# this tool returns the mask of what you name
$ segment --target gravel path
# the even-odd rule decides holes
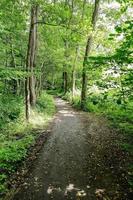
[[[127,187],[126,176],[124,168],[125,162],[124,152],[121,151],[116,141],[118,141],[120,136],[108,127],[105,119],[94,115],[74,110],[69,104],[59,98],[55,99],[58,112],[57,113],[51,127],[51,133],[30,170],[25,179],[24,183],[14,197],[13,200],[51,200],[49,199],[58,200],[93,200],[97,199],[112,200],[130,200],[130,195]]]

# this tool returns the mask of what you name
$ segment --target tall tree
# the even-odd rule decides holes
[[[65,63],[63,67],[63,87],[64,93],[66,93],[68,89],[68,68],[67,70],[68,66],[68,57],[69,59],[68,51],[69,47],[70,49],[70,45],[69,42],[70,44],[69,38],[71,34],[71,30],[70,33],[68,32],[71,26],[72,18],[73,20],[74,4],[74,0],[65,0],[65,8],[68,13],[69,13],[69,17],[66,21],[66,38],[64,40],[64,46],[65,52],[64,50]]]
[[[72,67],[72,97],[73,99],[75,95],[76,85],[76,67],[79,51],[80,45],[78,42],[76,45],[75,54],[74,61]],[[86,3],[87,0],[84,0],[82,5],[81,18],[80,22],[81,21],[80,23],[83,23],[85,13],[85,9]]]
[[[87,62],[89,54],[90,54],[93,40],[93,32],[95,31],[98,14],[100,1],[101,0],[95,0],[94,11],[93,10],[92,21],[92,31],[90,35],[88,36],[85,52],[83,64],[82,75],[82,83],[81,98],[81,106],[83,109],[84,105],[86,99],[87,87],[87,71],[86,66],[87,68]]]
[[[26,109],[26,119],[29,120],[30,109],[30,105],[33,106],[35,106],[36,100],[35,83],[34,71],[36,55],[37,41],[37,23],[38,9],[38,5],[34,4],[33,4],[31,8],[31,17],[30,28],[29,35],[28,48],[27,53],[26,68],[27,72],[30,72],[30,76],[26,78],[25,87],[25,91]]]

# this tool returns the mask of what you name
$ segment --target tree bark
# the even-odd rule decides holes
[[[93,10],[92,21],[92,32],[88,37],[88,38],[85,51],[84,59],[83,63],[82,76],[82,83],[81,98],[81,107],[84,108],[84,104],[86,99],[87,87],[87,71],[86,67],[89,54],[90,54],[93,40],[93,32],[95,31],[96,23],[98,15],[99,7],[100,0],[95,0],[94,11]]]
[[[66,94],[68,87],[68,79],[67,81],[68,77],[67,72],[65,71],[63,71],[63,86],[64,94]]]
[[[64,51],[65,62],[66,62],[63,67],[63,77],[62,75],[63,81],[62,85],[64,93],[65,94],[67,92],[68,88],[68,78],[67,67],[68,53],[67,54],[68,48],[68,41],[66,40],[64,40],[65,52]]]
[[[79,47],[76,47],[76,52],[74,61],[73,65],[72,74],[72,99],[74,97],[75,93],[75,84],[76,76],[75,78],[76,73],[75,69],[76,71],[76,66],[78,55],[78,51]]]
[[[66,63],[63,67],[63,75],[62,79],[63,77],[63,82],[62,84],[64,93],[66,93],[68,90],[68,77],[67,66],[68,68],[67,64],[68,66],[67,61],[69,56],[68,53],[68,49],[69,47],[68,42],[68,38],[67,38],[65,39],[64,40],[65,51],[64,55],[66,62]],[[67,24],[67,27],[66,32],[67,30],[68,29],[69,29],[71,23],[72,17],[73,19],[74,5],[74,0],[70,1],[69,0],[65,0],[65,6],[69,6],[71,13],[70,17]]]
[[[14,95],[18,95],[18,92],[19,84],[18,80],[14,79],[11,81],[12,87],[12,92]],[[16,68],[16,63],[14,51],[13,46],[13,44],[11,44],[11,65],[10,63],[11,67]]]
[[[87,0],[84,0],[83,2],[83,6],[81,19],[82,19],[83,21],[84,17],[85,8]]]
[[[30,105],[33,106],[35,105],[36,101],[35,84],[34,70],[35,64],[36,53],[37,39],[37,24],[38,6],[36,5],[32,5],[31,12],[31,19],[29,35],[28,48],[27,53],[26,66],[26,70],[28,74],[30,71],[30,76],[26,78],[25,85],[25,97],[26,117],[27,121],[29,120],[30,112]]]
[[[36,98],[35,85],[35,80],[34,71],[36,59],[36,55],[37,43],[37,21],[38,11],[38,7],[37,5],[33,5],[32,7],[31,14],[31,42],[30,46],[31,44],[30,51],[31,51],[30,54],[30,71],[32,75],[30,76],[29,81],[30,98],[30,102],[31,106],[35,106],[36,102]]]

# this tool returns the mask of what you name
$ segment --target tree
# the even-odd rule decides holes
[[[25,92],[26,110],[26,119],[29,120],[30,110],[30,105],[33,106],[35,106],[36,100],[35,83],[34,70],[36,57],[37,41],[37,23],[38,9],[38,5],[34,4],[33,4],[31,8],[31,19],[29,35],[28,49],[27,52],[26,69],[27,73],[31,72],[30,73],[30,76],[26,78],[25,85]]]
[[[76,70],[75,72],[76,68],[75,70],[76,67],[78,56],[79,47],[76,48],[75,56],[72,68],[72,99],[75,95],[75,83],[76,79],[75,74],[76,76]]]
[[[81,106],[83,109],[85,101],[86,100],[87,84],[87,71],[86,69],[88,57],[90,53],[92,45],[93,37],[93,32],[95,31],[97,18],[98,16],[99,6],[100,0],[95,0],[95,4],[93,13],[92,18],[92,33],[88,36],[85,52],[83,64],[82,77],[82,83],[81,98]]]

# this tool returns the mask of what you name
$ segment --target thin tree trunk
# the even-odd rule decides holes
[[[66,62],[63,67],[63,78],[62,76],[63,80],[63,85],[62,83],[64,94],[67,92],[68,88],[68,77],[67,68],[67,64]],[[68,58],[67,52],[68,50],[68,41],[66,40],[64,40],[65,51],[64,56],[66,60],[67,63]]]
[[[68,90],[68,79],[67,64],[67,63],[64,65],[63,70],[63,85],[62,83],[64,93],[66,93]],[[67,29],[69,29],[71,23],[72,17],[73,19],[74,4],[74,0],[70,1],[69,0],[65,0],[65,6],[69,6],[69,7],[71,10],[71,14],[69,20],[68,19]],[[64,41],[65,51],[64,56],[66,60],[66,62],[67,62],[69,55],[68,54],[68,47],[69,49],[68,43],[68,39],[67,37]]]
[[[72,100],[75,94],[75,86],[76,88],[75,83],[76,79],[75,74],[76,73],[75,70],[77,60],[78,56],[79,44],[78,44],[76,48],[76,53],[73,65],[72,74]],[[84,0],[83,3],[83,7],[82,11],[81,22],[83,22],[84,16],[85,7],[86,3],[87,0]]]
[[[81,19],[83,20],[84,18],[85,8],[87,0],[84,0],[83,2],[83,6]]]
[[[12,80],[12,85],[13,87],[12,88],[13,94],[18,95],[19,83],[19,81],[15,79]],[[14,53],[13,44],[11,44],[11,67],[16,68],[16,62]]]
[[[62,83],[62,87],[64,94],[67,92],[67,72],[63,70],[62,78],[63,82]],[[65,68],[65,67],[64,66],[64,68]]]
[[[41,92],[42,88],[42,78],[43,70],[42,70],[44,67],[44,62],[46,61],[43,61],[41,65],[40,72],[40,74],[37,87],[37,96],[39,96]]]
[[[75,74],[76,73],[75,70],[77,60],[78,56],[79,44],[78,44],[76,48],[76,53],[73,65],[72,74],[72,100],[75,94],[75,87],[76,87],[75,83],[76,79]],[[84,0],[83,3],[83,7],[82,11],[81,22],[83,22],[84,16],[84,14],[86,3],[87,0]]]
[[[63,87],[64,93],[66,93],[68,88],[68,79],[67,81],[68,77],[67,72],[65,70],[63,73]]]
[[[88,37],[88,38],[85,51],[84,59],[83,63],[82,76],[82,83],[81,98],[81,107],[84,108],[84,104],[86,99],[87,87],[87,69],[86,69],[88,57],[91,51],[92,44],[93,38],[93,34],[92,32]],[[92,31],[94,32],[95,31],[96,23],[98,15],[99,7],[100,0],[95,0],[95,4],[93,13],[92,18]]]
[[[78,51],[79,47],[76,47],[76,52],[74,61],[73,65],[72,74],[72,99],[74,97],[75,93],[75,83],[76,79],[75,74],[76,76],[76,72],[75,69],[76,71],[76,66],[78,55]]]
[[[5,54],[5,67],[8,67],[8,52],[6,48],[5,52],[6,56]],[[8,83],[6,79],[5,79],[4,83],[5,87],[6,92],[7,90],[7,83]]]
[[[36,21],[37,23],[38,10],[38,6],[34,5],[33,7],[32,5],[31,23],[31,27],[32,31],[31,38],[31,46],[30,50],[31,48],[30,61],[30,71],[32,75],[30,76],[29,81],[30,97],[30,102],[31,106],[35,106],[36,102],[36,98],[35,83],[34,69],[36,60],[36,56],[37,42],[37,25]]]

